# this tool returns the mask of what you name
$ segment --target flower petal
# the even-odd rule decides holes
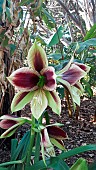
[[[46,128],[45,128],[41,131],[42,137],[42,142],[45,148],[52,146],[52,145],[49,138],[48,132]]]
[[[62,140],[58,140],[53,138],[50,138],[51,143],[57,147],[61,150],[66,150],[64,146],[64,144]]]
[[[12,136],[20,125],[18,122],[17,124],[16,124],[12,126],[3,133],[0,137],[0,138],[4,138]]]
[[[74,64],[78,66],[87,73],[90,71],[90,67],[82,63],[74,62]]]
[[[25,105],[31,101],[34,94],[34,91],[30,92],[19,92],[14,96],[11,106],[12,113],[13,112],[23,109],[21,108],[24,108]]]
[[[64,72],[62,75],[62,79],[68,82],[72,85],[73,85],[79,80],[84,77],[87,73],[81,69],[81,68],[74,64],[72,64],[68,71]]]
[[[81,91],[77,88],[74,86],[73,87],[72,85],[71,90],[73,101],[75,103],[79,106],[80,106],[80,101]]]
[[[37,72],[30,69],[26,67],[22,67],[24,68],[21,68],[15,71],[7,78],[11,84],[17,88],[18,90],[27,91],[36,90],[38,88],[37,84],[39,80],[39,74]]]
[[[7,115],[2,115],[0,118],[0,120],[14,120],[15,118],[15,116],[8,115],[6,114]],[[16,118],[17,118],[17,117],[16,116]]]
[[[32,123],[32,119],[31,119],[28,117],[20,117],[8,115],[4,115],[0,117],[0,120],[11,120],[19,122],[26,122],[27,120],[28,123]]]
[[[0,119],[4,119],[0,122],[0,127],[4,129],[8,129],[0,136],[0,138],[4,138],[9,137],[14,134],[18,127],[26,123],[26,122],[30,124],[32,124],[32,120],[30,118],[24,117],[20,117],[20,118],[8,115],[4,115],[0,117]]]
[[[8,129],[19,122],[15,121],[16,120],[6,120],[8,119],[0,121],[0,128],[4,129]]]
[[[55,153],[54,148],[51,142],[50,143],[50,139],[46,128],[41,131],[42,137],[42,141],[41,141],[46,149],[47,153],[51,156],[55,156]]]
[[[47,91],[45,92],[48,100],[48,105],[52,108],[53,112],[57,113],[58,114],[62,113],[61,112],[61,101],[59,97],[57,92],[55,91],[49,91],[51,92]]]
[[[45,81],[43,88],[45,90],[52,91],[56,89],[56,78],[55,71],[53,67],[46,67],[48,68],[43,68],[45,69],[41,70],[41,72],[40,72],[43,77],[44,75]]]
[[[28,57],[28,63],[31,68],[39,72],[44,68],[48,66],[48,62],[45,51],[44,50],[42,47],[38,46],[36,42],[34,42],[34,43],[30,49],[29,48]]]
[[[32,99],[31,106],[32,115],[38,120],[42,114],[43,112],[46,108],[48,104],[48,102],[45,94],[43,90],[41,89],[34,91],[34,95]]]
[[[0,127],[3,129],[7,129],[17,124],[23,124],[27,122],[27,123],[32,124],[32,119],[31,119],[27,117],[19,117],[8,115],[4,115],[0,117],[0,120],[3,120],[1,121],[0,122]]]
[[[80,93],[77,92],[80,92],[79,88],[76,92],[77,87],[74,92],[73,90],[73,86],[72,86],[66,81],[60,78],[57,78],[58,81],[63,85],[64,85],[64,86],[69,92],[71,96],[73,103],[74,106],[74,102],[78,105],[80,106]]]
[[[72,61],[73,63],[74,57],[73,55],[70,60],[66,66],[61,70],[56,72],[57,76],[59,74],[61,74],[65,72],[70,68]]]
[[[75,87],[79,89],[83,94],[84,90],[84,89],[81,83],[80,82],[76,82],[78,83],[74,84]]]
[[[60,128],[57,126],[48,126],[47,129],[49,136],[56,139],[62,140],[67,138],[68,137],[65,131]]]

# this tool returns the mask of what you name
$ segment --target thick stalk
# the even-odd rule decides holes
[[[40,132],[37,132],[35,146],[35,154],[34,163],[38,162],[39,161],[40,153],[40,140],[41,142]],[[39,127],[40,124],[42,124],[42,116],[41,116],[38,121],[37,123]]]
[[[37,132],[36,136],[35,149],[35,154],[34,163],[38,162],[39,161],[40,153],[40,140],[41,142],[40,132]],[[39,127],[40,124],[42,124],[42,116],[41,116],[38,121],[37,123]]]
[[[33,128],[35,121],[35,120],[36,119],[32,118],[32,124],[31,129],[30,142],[29,144],[27,157],[26,166],[29,166],[30,164],[31,156],[32,152],[32,148],[34,143],[35,131],[34,132]]]
[[[39,161],[40,151],[40,134],[41,133],[37,132],[36,140],[35,149],[35,154],[34,163],[38,162]]]

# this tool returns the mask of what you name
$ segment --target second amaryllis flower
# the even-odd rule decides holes
[[[54,158],[55,154],[55,151],[53,145],[57,147],[62,150],[66,150],[65,149],[63,141],[64,140],[68,138],[67,133],[59,127],[54,125],[53,123],[53,125],[49,125],[48,127],[48,125],[43,129],[41,131],[41,144],[42,156],[44,159],[44,149],[49,156],[53,156]]]
[[[28,61],[29,67],[24,67],[17,70],[12,73],[8,78],[9,82],[19,90],[19,91],[15,96],[13,99],[11,106],[12,113],[13,112],[14,112],[22,109],[27,103],[31,102],[31,110],[33,115],[36,119],[40,119],[39,118],[48,105],[50,106],[55,113],[60,114],[61,110],[61,102],[57,92],[56,91],[56,77],[54,68],[48,66],[48,62],[45,51],[44,51],[42,47],[38,46],[35,42],[28,52]]]
[[[26,123],[32,124],[32,120],[30,118],[24,117],[22,117],[18,118],[20,117],[16,117],[9,115],[4,115],[0,117],[0,128],[7,130],[0,136],[0,138],[2,138],[9,137],[14,134],[17,129],[17,128]]]
[[[61,70],[57,72],[56,73],[57,77],[57,81],[63,85],[69,92],[71,96],[73,103],[73,104],[75,103],[80,106],[80,97],[83,91],[83,88],[81,83],[80,82],[81,78],[84,78],[86,76],[90,69],[90,67],[82,63],[74,62],[73,61],[74,57],[72,57],[68,64]]]

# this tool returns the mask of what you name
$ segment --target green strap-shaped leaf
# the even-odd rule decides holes
[[[77,148],[75,148],[69,151],[63,153],[59,155],[59,158],[65,159],[75,155],[80,154],[84,152],[92,150],[96,150],[96,144],[89,144],[91,145],[81,146]]]
[[[86,160],[82,158],[81,158],[79,159],[75,162],[75,164],[69,169],[72,170],[88,170],[88,168]]]
[[[11,160],[14,154],[15,149],[16,150],[18,144],[18,140],[16,139],[12,139],[11,142]]]
[[[55,170],[69,170],[69,169],[68,165],[62,160],[57,158],[55,159],[51,159],[51,163],[49,167],[47,168],[53,168]]]
[[[38,166],[38,169],[39,170],[43,169],[41,170],[47,170],[49,168],[53,168],[55,170],[69,170],[69,168],[67,164],[62,160],[58,158],[53,159],[55,158],[51,158],[50,164],[47,168],[45,164],[45,169],[43,166],[42,169],[40,165],[40,169]],[[34,169],[33,166],[29,166],[24,169],[26,170],[38,170],[36,169]],[[37,163],[36,162],[36,164],[37,164]]]
[[[18,145],[18,146],[14,152],[14,153],[11,158],[12,161],[17,159],[18,156],[21,151],[26,144],[26,141],[28,144],[29,139],[30,131],[26,132],[25,134]],[[24,156],[25,156],[25,155],[24,154]]]
[[[16,164],[22,164],[23,163],[25,158],[21,160],[13,161],[5,162],[0,164],[0,168],[3,168],[3,166],[6,166]],[[8,170],[10,169],[6,169],[6,168],[3,170]],[[1,170],[2,170],[4,169],[0,169]]]
[[[23,157],[27,155],[27,152],[30,140],[29,141],[30,137],[30,131],[29,131],[27,136],[24,142],[24,144],[21,155],[21,159],[25,158]]]
[[[96,144],[89,144],[91,145],[81,146],[79,147],[68,151],[60,154],[58,157],[60,159],[65,159],[78,154],[91,150],[96,150]],[[40,161],[38,162],[31,167],[32,169],[33,170],[43,170],[45,167],[46,169],[46,167],[43,161]],[[50,166],[51,162],[51,159],[50,158],[46,160],[46,163],[47,167]],[[57,158],[52,158],[55,159]]]

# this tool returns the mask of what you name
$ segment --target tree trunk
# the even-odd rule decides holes
[[[12,99],[15,93],[14,88],[15,87],[12,87],[10,83],[8,83],[6,79],[4,77],[7,77],[8,75],[9,70],[11,62],[10,56],[10,52],[9,51],[5,52],[4,50],[4,55],[3,59],[4,65],[4,72],[3,76],[4,76],[3,79],[2,83],[4,83],[2,84],[6,83],[6,87],[4,88],[3,93],[1,96],[0,102],[1,101],[2,102],[1,105],[0,111],[0,115],[9,114],[11,113],[10,107]]]

